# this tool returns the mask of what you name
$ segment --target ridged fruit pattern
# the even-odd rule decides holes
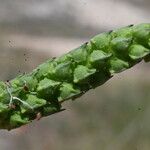
[[[14,79],[8,82],[0,82],[0,128],[10,130],[19,127],[28,123],[35,119],[39,120],[42,117],[50,115],[64,110],[62,107],[62,102],[71,99],[73,100],[79,97],[89,90],[97,87],[103,84],[117,73],[121,72],[133,66],[143,60],[146,62],[150,62],[150,25],[148,22],[147,24],[133,25],[128,26],[117,30],[106,32],[98,35],[94,37],[88,42],[66,54],[61,57],[48,60],[48,61],[42,64],[30,73],[28,74],[20,75]]]

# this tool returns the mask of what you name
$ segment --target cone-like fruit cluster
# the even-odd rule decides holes
[[[138,63],[143,59],[147,62],[150,61],[150,24],[142,24],[134,26],[132,25],[116,30],[100,34],[94,37],[88,42],[66,54],[59,58],[49,60],[38,67],[31,73],[19,76],[12,80],[8,82],[0,82],[0,128],[3,129],[8,129],[8,130],[19,127],[30,122],[35,119],[40,119],[40,117],[44,117],[63,110],[61,106],[62,102],[71,99],[76,99],[87,91],[103,84],[115,74],[123,71],[133,66]]]

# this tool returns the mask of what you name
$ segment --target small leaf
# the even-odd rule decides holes
[[[67,83],[63,83],[60,89],[60,95],[59,99],[58,97],[59,101],[65,100],[70,98],[74,98],[73,97],[78,95],[82,92],[79,90],[74,88],[72,84]]]
[[[96,71],[96,69],[90,69],[84,66],[80,65],[75,69],[74,74],[74,83],[78,83],[83,81],[88,77],[95,73]]]
[[[18,89],[20,87],[22,90],[25,85],[26,83],[27,88],[28,86],[29,91],[34,91],[36,87],[38,82],[37,79],[30,75],[23,75],[25,76],[20,76],[16,78],[15,79],[10,81],[11,86],[16,89],[17,87]]]
[[[86,62],[87,58],[87,51],[86,46],[88,45],[84,44],[83,45],[69,53],[71,58],[74,59],[72,60],[78,63],[82,63]]]
[[[58,65],[55,69],[55,78],[60,81],[62,81],[67,80],[65,81],[71,80],[73,75],[72,66],[71,62],[66,62],[68,63],[62,63]]]
[[[24,125],[30,122],[28,118],[24,117],[25,118],[21,117],[21,113],[17,112],[15,112],[12,116],[11,114],[10,121],[10,125],[14,127],[18,127],[22,125]]]
[[[57,64],[64,63],[72,60],[71,59],[71,58],[69,53],[66,54],[61,56],[57,58],[55,58],[55,62],[57,62]]]
[[[133,27],[135,26],[129,27],[131,26],[128,26],[115,30],[111,33],[112,37],[115,37],[113,38],[117,37],[130,38],[132,38],[133,34]]]
[[[103,52],[104,51],[98,50],[94,50],[91,54],[89,59],[90,59],[91,64],[92,63],[96,63],[101,61],[106,60],[112,56],[112,54]]]
[[[131,43],[132,39],[133,38],[116,37],[118,38],[114,38],[111,42],[111,46],[112,48],[115,52],[121,54],[119,53],[124,54],[126,52],[127,54],[128,50],[128,49]]]
[[[142,59],[144,57],[149,54],[150,54],[150,50],[146,48],[141,45],[132,45],[130,48],[129,56],[134,60]]]
[[[38,96],[44,98],[45,98],[48,99],[46,98],[53,99],[54,93],[55,95],[55,90],[57,89],[60,84],[60,82],[54,81],[46,78],[44,79],[43,80],[39,82],[37,89]]]
[[[114,58],[110,60],[110,69],[109,70],[112,76],[114,73],[118,73],[123,71],[127,69],[128,67],[129,69],[129,65],[128,62],[126,62],[117,58]]]
[[[150,25],[148,24],[143,24],[135,26],[134,31],[133,29],[134,33],[133,34],[136,42],[143,45],[147,46],[148,43],[147,43],[149,39],[150,35]]]
[[[39,80],[43,79],[45,77],[49,78],[53,78],[54,77],[55,69],[55,68],[57,64],[56,62],[52,62],[54,61],[50,59],[51,60],[49,60],[46,62],[40,65],[37,69],[33,71],[33,75]]]
[[[97,50],[102,50],[106,52],[108,52],[109,45],[110,43],[111,37],[109,33],[103,33],[101,34],[100,34],[91,39],[91,42],[95,45]]]
[[[27,105],[29,105],[34,109],[38,108],[42,106],[46,105],[46,100],[39,98],[33,95],[28,94],[27,97],[26,101],[25,102],[29,104]],[[31,110],[29,107],[25,106],[22,107],[29,109],[28,110],[30,109]]]

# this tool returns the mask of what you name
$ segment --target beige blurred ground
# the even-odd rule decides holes
[[[149,116],[150,112],[150,91],[149,93],[150,85],[150,65],[142,63],[135,67],[114,77],[104,85],[96,89],[89,92],[77,101],[63,104],[67,111],[43,119],[39,122],[35,122],[20,129],[13,130],[11,132],[0,130],[0,150],[87,150],[146,150],[150,150],[150,120]],[[17,0],[0,0],[0,67],[1,71],[0,76],[2,81],[13,78],[20,72],[29,72],[39,64],[52,57],[60,55],[75,48],[89,39],[96,34],[126,25],[146,22],[150,22],[150,0],[78,0],[74,1],[66,0]]]

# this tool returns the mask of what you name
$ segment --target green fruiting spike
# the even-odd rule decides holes
[[[28,74],[20,75],[14,79],[9,82],[0,82],[0,128],[10,130],[19,127],[28,123],[35,119],[39,120],[39,118],[63,111],[62,104],[65,101],[71,99],[73,100],[79,97],[89,90],[103,84],[117,73],[121,72],[133,66],[143,60],[146,62],[150,62],[150,23],[132,26],[132,25],[116,30],[100,34],[94,37],[89,41],[79,47],[64,55],[58,58],[51,59],[41,65]]]

